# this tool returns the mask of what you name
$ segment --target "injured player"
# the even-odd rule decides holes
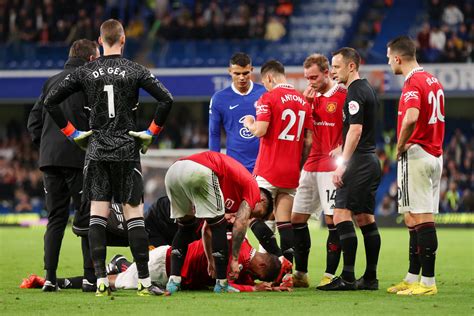
[[[277,256],[266,253],[259,253],[251,246],[246,238],[242,244],[238,261],[240,265],[241,269],[238,280],[230,281],[232,287],[238,292],[267,291],[290,291],[292,286],[291,280],[282,280],[282,276],[291,270],[291,263],[283,258],[279,259]],[[215,282],[208,273],[208,264],[203,245],[202,240],[198,240],[190,243],[182,270],[182,280],[181,285],[183,290],[195,290],[206,289],[210,286],[213,286]],[[160,287],[164,287],[168,280],[169,274],[171,246],[161,246],[152,250],[149,255],[149,266],[151,281]],[[111,287],[118,289],[136,289],[138,276],[135,263],[132,263],[126,270],[115,275],[108,276]],[[230,235],[228,233],[228,242],[231,243]],[[254,282],[256,279],[264,282],[259,283]]]

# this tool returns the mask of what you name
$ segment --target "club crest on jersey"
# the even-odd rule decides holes
[[[335,112],[337,108],[337,103],[335,102],[329,102],[326,106],[326,111],[331,114]]]
[[[348,104],[348,108],[349,112],[351,115],[355,115],[359,111],[360,107],[359,103],[355,101],[350,101]]]
[[[418,92],[419,91],[408,91],[404,93],[404,102],[406,102],[412,99],[418,100],[419,99]]]
[[[244,125],[239,131],[240,136],[245,139],[251,139],[255,137]],[[239,119],[239,123],[243,123],[246,116],[244,116]]]

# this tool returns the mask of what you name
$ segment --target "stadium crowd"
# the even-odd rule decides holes
[[[450,1],[430,0],[429,5],[428,12],[424,22],[416,36],[418,47],[419,57],[422,62],[434,63],[437,62],[464,62],[473,60],[474,27],[473,18],[473,6],[471,1]]]
[[[240,1],[236,7],[229,1],[208,0],[124,1],[107,1],[103,0],[91,2],[83,1],[48,0],[39,1],[25,0],[6,1],[0,0],[0,43],[44,46],[51,45],[68,45],[79,38],[96,39],[101,21],[110,17],[119,18],[124,23],[130,47],[139,47],[142,39],[155,39],[163,41],[185,39],[254,39],[279,40],[289,32],[287,22],[295,9],[292,0]],[[472,19],[473,7],[470,1],[451,1],[430,0],[427,5],[427,12],[422,20],[419,31],[413,35],[417,38],[420,61],[427,63],[444,62],[460,62],[473,61],[474,24]],[[365,13],[351,44],[360,50],[363,56],[367,57],[374,39],[381,31],[384,16],[393,4],[390,0],[374,1],[372,7]]]
[[[38,150],[32,146],[30,136],[21,127],[13,122],[7,127],[7,137],[0,139],[0,211],[6,212],[10,211],[17,212],[43,212],[44,196],[41,171],[37,168],[38,154]]]
[[[184,39],[254,38],[276,40],[284,36],[286,32],[284,24],[293,11],[293,5],[291,0],[269,1],[241,1],[236,9],[230,1],[190,1],[165,0],[155,1],[81,1],[47,0],[40,1],[24,0],[7,1],[0,0],[0,43],[37,43],[41,45],[56,44],[70,44],[80,38],[95,40],[101,23],[105,19],[112,17],[120,19],[126,28],[127,38],[131,41],[146,38],[159,38],[167,40]]]
[[[474,136],[468,136],[459,129],[456,129],[452,136],[445,143],[445,148],[443,158],[443,170],[440,187],[440,200],[439,209],[440,213],[467,212],[472,212],[474,209],[474,170],[473,166],[474,156]],[[397,184],[394,180],[390,185],[388,190],[378,205],[376,214],[383,216],[389,216],[397,213]],[[395,172],[396,168],[395,160],[396,158],[393,154],[394,142],[388,135],[393,133],[386,133],[387,138],[387,142],[384,147],[379,149],[379,157],[382,163],[384,174],[391,172]]]

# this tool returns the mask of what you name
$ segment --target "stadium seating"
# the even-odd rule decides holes
[[[302,1],[300,5],[296,7],[293,15],[289,17],[288,26],[288,35],[279,41],[275,42],[260,40],[250,40],[186,41],[157,42],[149,56],[157,67],[227,67],[229,57],[236,51],[245,51],[254,57],[254,64],[258,65],[271,58],[277,58],[287,65],[300,65],[308,54],[315,52],[327,54],[344,44],[345,36],[354,21],[354,17],[359,7],[359,1],[339,0],[335,1],[320,0],[316,1]]]
[[[326,54],[347,43],[347,37],[357,19],[360,0],[356,1],[346,0],[319,0],[315,1],[300,1],[294,3],[294,11],[286,23],[287,35],[278,41],[269,41],[260,39],[174,40],[168,41],[158,40],[151,46],[149,40],[128,42],[125,53],[126,57],[133,58],[145,51],[147,59],[157,67],[222,67],[227,65],[229,56],[236,51],[246,51],[255,58],[254,63],[258,65],[271,58],[277,58],[287,65],[300,65],[308,54],[315,52],[320,52]],[[42,69],[61,68],[67,58],[67,44],[40,44],[21,42],[15,42],[8,44],[0,44],[0,69]],[[110,9],[106,7],[105,14],[110,14]],[[120,10],[119,15],[124,17],[124,11]]]

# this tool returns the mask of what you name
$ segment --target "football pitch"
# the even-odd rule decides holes
[[[95,297],[93,293],[83,293],[79,290],[63,290],[57,293],[44,293],[37,289],[20,289],[18,284],[32,272],[43,277],[43,242],[44,226],[33,228],[0,228],[0,315],[26,314],[43,315],[50,314],[139,315],[170,314],[205,315],[210,314],[233,315],[298,315],[302,314],[351,315],[422,315],[474,315],[474,230],[437,228],[439,243],[436,274],[439,294],[431,297],[401,297],[385,293],[385,289],[393,283],[400,281],[407,271],[407,252],[408,234],[405,229],[393,228],[381,229],[382,245],[379,266],[380,291],[327,292],[315,291],[314,287],[324,272],[325,262],[324,246],[327,234],[324,229],[312,228],[312,248],[310,256],[310,275],[311,287],[307,289],[296,289],[290,293],[263,292],[216,294],[210,292],[180,292],[170,297],[138,297],[134,291],[115,291],[113,298]],[[63,243],[58,276],[76,276],[82,274],[82,257],[80,247],[80,239],[75,236],[68,226]],[[363,239],[358,231],[359,242],[355,276],[360,276],[365,266]],[[124,248],[108,248],[107,259],[120,252],[131,259],[130,251]]]

